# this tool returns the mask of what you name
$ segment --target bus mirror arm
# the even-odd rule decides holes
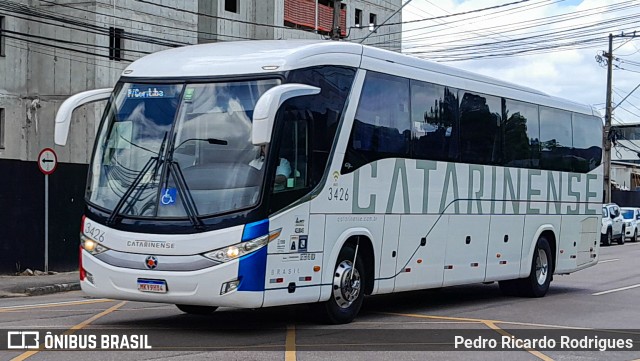
[[[83,105],[94,102],[109,99],[109,98],[114,88],[104,88],[100,89],[90,90],[76,94],[68,98],[62,103],[55,116],[55,144],[63,146],[66,145],[70,127],[72,114],[75,109]]]
[[[255,145],[259,145],[266,144],[270,142],[275,119],[278,110],[285,101],[291,98],[309,95],[314,95],[320,93],[320,88],[302,84],[292,83],[290,84],[285,84],[274,87],[265,92],[258,100],[255,106],[253,115],[252,142]]]

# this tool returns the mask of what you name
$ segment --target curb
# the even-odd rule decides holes
[[[73,282],[71,283],[65,283],[43,286],[26,288],[24,293],[30,296],[35,296],[63,292],[79,290],[81,289],[79,282]]]

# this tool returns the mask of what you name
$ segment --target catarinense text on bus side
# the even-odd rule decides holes
[[[469,164],[403,159],[385,159],[357,169],[353,174],[353,186],[352,209],[353,213],[390,213],[437,214],[441,213],[456,214],[598,214],[600,207],[600,193],[601,175],[594,172],[589,174],[567,173],[534,169],[510,168]]]

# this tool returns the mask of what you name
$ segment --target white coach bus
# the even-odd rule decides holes
[[[66,144],[73,109],[93,101],[110,99],[98,131],[89,172],[81,238],[80,277],[83,291],[98,297],[176,304],[184,313],[209,313],[221,306],[252,308],[315,302],[332,323],[350,322],[360,310],[364,296],[497,280],[504,293],[544,297],[554,274],[566,274],[597,264],[602,192],[602,121],[590,107],[563,100],[522,86],[371,47],[342,42],[294,41],[246,41],[191,46],[154,53],[130,64],[113,89],[99,89],[74,95],[61,106],[56,118],[55,142]]]

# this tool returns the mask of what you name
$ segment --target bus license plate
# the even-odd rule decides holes
[[[166,281],[161,280],[138,279],[137,283],[139,291],[143,292],[158,293],[167,293],[167,288]]]

